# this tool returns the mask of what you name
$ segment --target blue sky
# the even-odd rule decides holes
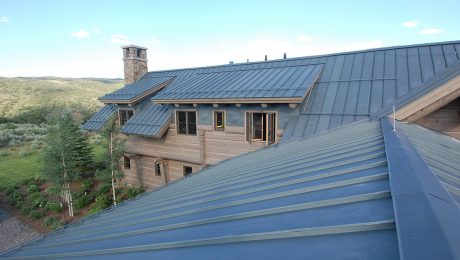
[[[239,62],[263,60],[266,53],[269,59],[279,59],[285,51],[288,57],[304,56],[378,47],[455,40],[460,40],[460,0],[376,1],[288,1],[260,1],[256,0],[210,1],[199,0],[187,1],[102,1],[0,0],[0,76],[54,76],[77,77],[123,77],[121,46],[129,43],[148,47],[149,71],[155,70],[224,64],[230,61]]]

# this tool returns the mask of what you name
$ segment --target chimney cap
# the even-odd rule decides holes
[[[145,50],[149,49],[148,48],[132,44],[128,45],[121,46],[122,49],[131,48],[135,48]]]

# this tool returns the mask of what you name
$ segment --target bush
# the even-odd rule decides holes
[[[33,192],[29,197],[30,201],[31,201],[34,208],[41,208],[45,207],[48,202],[46,199],[45,195],[44,197],[40,192]]]
[[[14,190],[13,192],[8,195],[8,200],[11,206],[12,205],[17,205],[17,204],[22,202],[23,198],[22,194],[17,190]]]
[[[55,218],[47,216],[47,217],[44,218],[43,223],[46,227],[48,227],[56,221],[58,221]]]
[[[5,157],[9,155],[8,151],[2,150],[0,150],[0,157]],[[1,143],[0,146],[1,148]]]
[[[103,210],[104,209],[105,209],[111,205],[111,200],[109,195],[105,194],[101,194],[96,197],[96,201],[92,204],[90,211],[93,214]]]
[[[132,198],[138,195],[143,193],[144,191],[144,189],[140,187],[126,187],[124,192],[126,200],[127,199]]]
[[[111,189],[112,188],[110,183],[103,183],[99,184],[99,185],[97,189],[97,195],[102,195],[108,193]]]
[[[46,194],[55,195],[60,195],[61,192],[59,188],[54,186],[47,188],[45,191]]]
[[[38,192],[40,191],[39,187],[35,184],[32,183],[28,185],[27,192],[30,193]]]
[[[83,208],[88,205],[93,201],[94,197],[90,195],[84,195],[78,198],[74,201],[74,208],[78,210]]]
[[[19,188],[20,187],[16,184],[15,184],[8,186],[6,189],[6,194],[9,195],[13,193],[13,192],[18,190]]]
[[[59,202],[55,202],[51,201],[47,203],[46,204],[45,209],[54,213],[58,213],[62,212],[62,207],[60,203]]]
[[[24,158],[29,156],[32,155],[32,152],[27,150],[22,150],[18,152],[19,156]]]
[[[26,205],[23,205],[21,208],[21,214],[26,216],[29,215],[29,214],[32,209],[32,208]]]
[[[43,217],[43,215],[39,210],[31,209],[28,216],[32,219],[36,220],[37,219],[41,219],[39,218]]]

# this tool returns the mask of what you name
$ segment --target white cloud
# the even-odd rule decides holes
[[[402,24],[404,27],[411,28],[415,27],[420,23],[417,21],[405,21],[407,22],[403,22]]]
[[[425,29],[420,31],[421,34],[438,34],[443,32],[446,30],[435,28],[428,28],[430,29]]]
[[[8,17],[0,16],[0,23],[5,23],[9,22],[9,18]]]
[[[162,45],[162,42],[158,39],[155,37],[151,37],[149,41],[147,43],[148,47],[151,48]]]
[[[96,25],[93,29],[93,33],[98,34],[96,33],[100,33],[100,28],[97,26]]]
[[[81,29],[77,32],[71,32],[71,35],[76,38],[80,39],[89,37],[90,35],[90,33],[82,29]]]
[[[297,39],[299,42],[306,43],[314,41],[315,39],[314,37],[306,35],[299,35]]]
[[[122,34],[113,34],[111,38],[111,42],[117,44],[129,44],[130,42],[127,36]]]

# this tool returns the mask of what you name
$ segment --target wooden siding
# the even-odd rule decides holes
[[[165,134],[161,139],[156,139],[138,136],[129,136],[127,153],[134,155],[131,161],[131,170],[125,170],[125,181],[130,184],[135,185],[141,185],[147,188],[151,188],[158,187],[165,184],[166,180],[171,181],[183,177],[183,166],[191,166],[194,172],[206,166],[215,164],[219,162],[266,146],[266,142],[247,142],[244,127],[226,126],[225,131],[214,131],[212,125],[197,125],[198,132],[196,136],[192,135],[181,135],[177,134],[175,124],[171,123],[169,128]],[[163,160],[165,163],[166,176],[155,176],[154,168],[156,160]],[[282,130],[277,128],[277,140],[279,140],[282,134]]]
[[[455,100],[450,102],[450,103],[439,109],[416,121],[416,123],[426,127],[443,133],[458,139],[460,139],[460,97]]]

